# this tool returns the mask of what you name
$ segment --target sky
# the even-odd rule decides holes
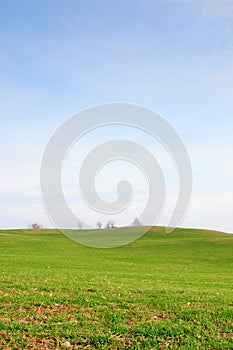
[[[112,102],[127,102],[147,107],[161,114],[177,131],[184,142],[191,160],[194,180],[192,201],[182,226],[208,228],[233,233],[233,137],[233,0],[98,0],[68,0],[33,1],[25,0],[0,0],[0,104],[1,138],[0,157],[1,161],[0,182],[0,228],[26,227],[36,221],[47,227],[53,227],[44,209],[40,193],[40,168],[44,150],[50,138],[57,128],[72,115],[91,106]],[[156,154],[164,171],[167,183],[167,202],[165,211],[157,224],[167,225],[177,194],[177,174],[167,153],[159,144],[135,130],[109,128],[98,133],[88,135],[73,148],[64,165],[63,173],[64,189],[69,205],[83,217],[94,225],[98,217],[86,209],[79,195],[74,195],[77,167],[83,156],[97,144],[119,136],[136,140]],[[120,180],[123,170],[134,181],[136,200],[128,216],[137,216],[143,205],[141,195],[146,195],[146,183],[131,165],[121,164],[121,168],[113,164],[96,182],[104,199],[114,198],[114,182]]]

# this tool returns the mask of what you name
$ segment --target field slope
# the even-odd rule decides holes
[[[233,235],[202,230],[178,229],[171,234],[166,234],[163,227],[155,227],[140,239],[126,246],[110,249],[96,249],[79,245],[55,230],[30,231],[24,230],[0,230],[0,275],[1,279],[0,298],[0,349],[161,349],[233,349]]]

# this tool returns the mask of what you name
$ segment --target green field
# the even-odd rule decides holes
[[[172,234],[166,234],[163,228],[153,228],[144,236],[131,244],[117,248],[107,249],[89,248],[76,243],[54,230],[33,231],[21,230],[0,231],[0,268],[1,280],[0,303],[0,349],[189,349],[233,349],[233,235],[201,230],[176,229]],[[113,229],[109,234],[115,234]]]

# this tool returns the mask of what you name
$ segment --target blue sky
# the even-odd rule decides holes
[[[95,1],[30,1],[2,0],[0,6],[0,112],[1,124],[0,227],[24,227],[37,220],[46,226],[50,224],[41,203],[39,187],[40,164],[44,149],[51,135],[62,122],[75,113],[90,106],[110,102],[129,102],[151,108],[162,114],[176,129],[184,141],[192,161],[194,178],[193,200],[183,226],[215,228],[233,233],[233,166],[232,162],[233,146],[232,132],[233,126],[233,0],[161,0]],[[81,148],[88,149],[95,139],[94,135],[85,140]],[[174,196],[172,170],[168,177],[168,186]],[[161,224],[166,224],[169,212],[161,220]],[[161,161],[166,155],[162,152]],[[112,129],[109,135],[115,135]]]

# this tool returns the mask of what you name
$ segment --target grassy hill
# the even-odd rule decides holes
[[[233,349],[233,235],[203,230],[177,229],[171,234],[166,234],[162,226],[151,229],[146,235],[129,245],[111,249],[100,249],[85,247],[74,242],[55,230],[43,230],[36,232],[28,230],[0,230],[0,275],[1,279],[0,298],[0,349],[181,349]]]

